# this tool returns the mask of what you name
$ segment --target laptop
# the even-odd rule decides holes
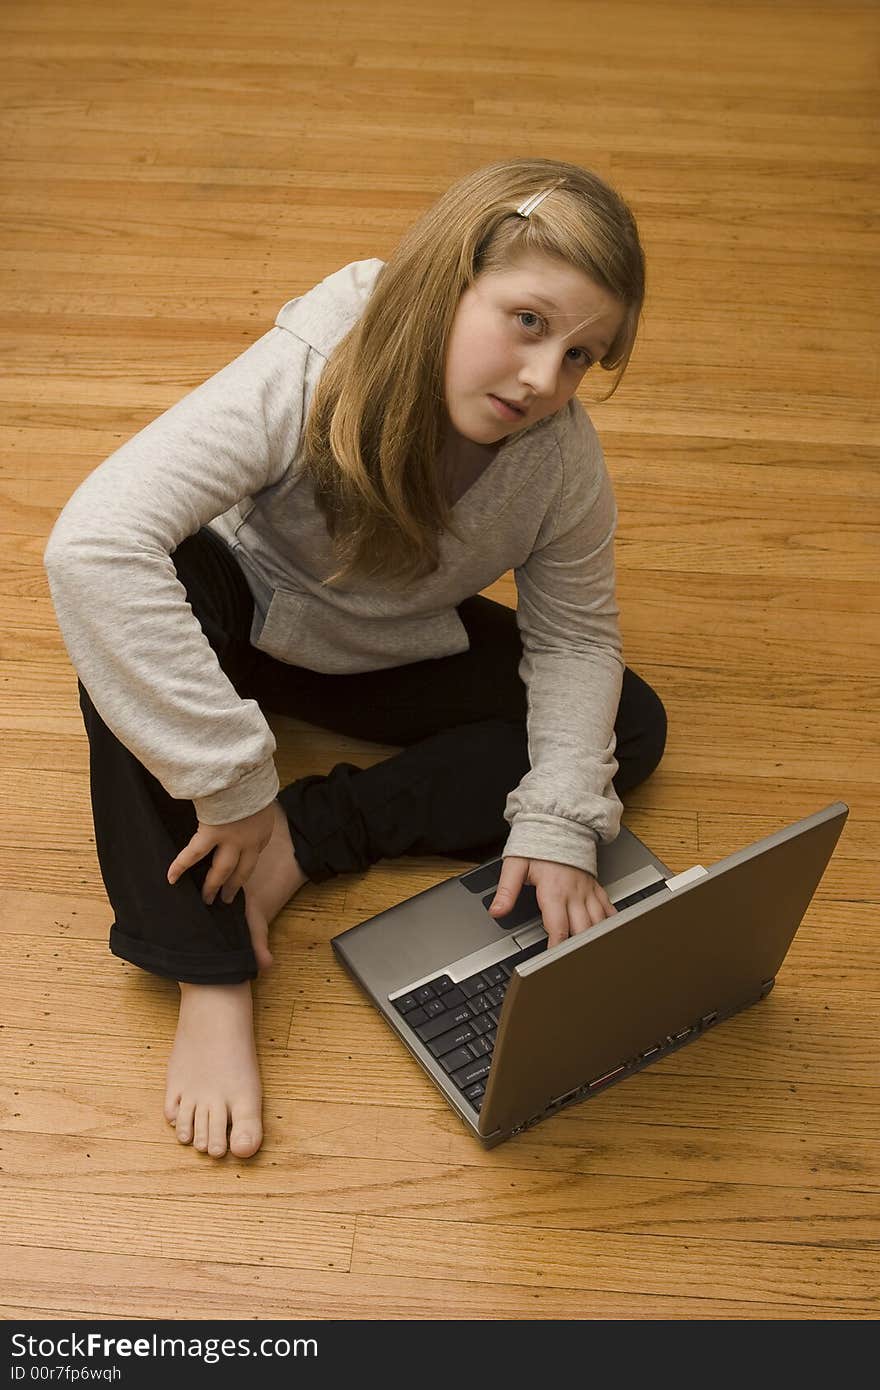
[[[494,920],[488,914],[503,863],[500,857],[443,882],[337,935],[331,942],[338,957],[481,1144],[492,1147],[567,1106],[591,1098],[683,1046],[767,996],[840,836],[849,808],[837,802],[744,848],[706,869],[701,864],[675,875],[626,827],[611,844],[599,846],[598,876],[618,913],[549,950],[534,889],[526,884],[509,916]]]

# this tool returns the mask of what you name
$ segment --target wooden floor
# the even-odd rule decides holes
[[[2,121],[0,537],[2,1038],[2,1316],[47,1318],[868,1319],[878,1315],[878,1128],[880,535],[876,78],[880,17],[876,4],[625,0],[452,3],[192,0],[7,0],[0,11]],[[496,159],[530,152],[580,162],[612,180],[635,206],[649,259],[649,299],[639,349],[619,395],[594,411],[620,501],[619,585],[628,660],[663,693],[671,723],[663,766],[628,802],[626,822],[677,870],[713,860],[839,797],[852,807],[842,841],[769,1000],[643,1074],[485,1154],[341,972],[328,945],[333,933],[463,868],[463,861],[405,859],[304,891],[277,923],[275,971],[257,986],[268,1139],[255,1160],[217,1162],[177,1145],[161,1114],[164,1065],[175,1016],[176,988],[108,955],[109,913],[95,861],[76,684],[54,622],[40,557],[54,518],[77,483],[113,449],[269,328],[280,305],[351,259],[388,255],[405,228],[460,174]],[[285,780],[348,760],[367,765],[391,751],[277,722]],[[509,575],[488,592],[515,603]]]

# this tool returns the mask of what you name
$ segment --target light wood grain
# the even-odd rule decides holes
[[[229,0],[96,0],[87,7],[11,0],[0,14],[3,203],[0,238],[0,1179],[4,1318],[646,1319],[875,1319],[878,1311],[878,1064],[880,845],[880,358],[878,342],[876,75],[880,14],[872,0],[761,0],[727,7],[700,0],[450,6],[387,0],[373,6],[263,0],[255,13]],[[604,402],[602,376],[581,391],[601,435],[619,506],[618,586],[626,659],[662,693],[670,718],[663,766],[625,799],[627,821],[674,870],[715,860],[838,798],[851,805],[849,823],[769,999],[662,1063],[488,1152],[479,1147],[334,960],[332,935],[466,867],[460,859],[410,857],[302,890],[274,926],[276,965],[255,987],[268,1139],[255,1159],[214,1161],[177,1143],[160,1110],[177,987],[114,958],[89,809],[88,756],[72,671],[53,615],[41,555],[56,515],[78,483],[119,445],[267,331],[281,305],[350,260],[388,255],[411,222],[457,177],[483,163],[527,152],[574,160],[611,179],[636,210],[648,258],[648,296],[640,340],[622,389]],[[365,768],[394,751],[277,718],[278,767],[285,782],[348,761]],[[509,574],[486,592],[515,607]]]
[[[822,1302],[819,1292],[810,1303],[785,1297],[780,1304],[703,1297],[698,1287],[657,1294],[615,1289],[546,1288],[524,1283],[492,1283],[492,1299],[485,1303],[481,1286],[466,1278],[423,1279],[373,1272],[364,1276],[332,1271],[297,1271],[295,1284],[288,1271],[201,1258],[173,1262],[139,1255],[95,1254],[61,1248],[43,1252],[6,1244],[0,1250],[10,1274],[8,1292],[32,1316],[93,1320],[104,1317],[143,1317],[147,1307],[153,1318],[177,1318],[183,1306],[190,1317],[217,1320],[226,1318],[297,1319],[523,1320],[656,1319],[810,1319],[844,1319],[860,1315],[852,1303]]]

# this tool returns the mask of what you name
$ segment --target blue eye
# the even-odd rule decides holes
[[[573,348],[568,351],[581,354],[581,361],[573,364],[587,369],[593,365],[593,360],[590,354],[587,350],[580,348]],[[529,319],[534,320],[543,327],[547,326],[542,317],[533,311],[518,311],[517,316],[518,320]],[[523,325],[529,333],[533,333],[529,325]]]
[[[583,356],[580,365],[585,369],[589,369],[593,364],[592,356],[584,349],[577,348],[570,350],[579,353]]]

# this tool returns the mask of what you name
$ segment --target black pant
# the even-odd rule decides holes
[[[204,528],[177,548],[172,558],[190,604],[229,679],[243,697],[255,699],[266,712],[293,716],[349,736],[403,747],[401,752],[366,769],[340,762],[327,775],[301,778],[280,792],[297,858],[307,878],[319,883],[339,873],[360,872],[374,862],[407,854],[439,854],[478,862],[501,852],[510,829],[502,814],[508,794],[527,773],[526,690],[517,673],[522,651],[514,610],[476,595],[457,608],[471,641],[468,652],[379,671],[348,675],[321,674],[282,663],[253,648],[248,640],[254,604],[243,575],[225,544]],[[166,869],[198,828],[193,803],[174,799],[102,722],[82,684],[79,698],[90,743],[91,790],[99,864],[115,918],[109,939],[113,953],[159,975],[190,983],[236,983],[257,974],[240,892],[231,904],[202,902],[201,892],[210,856],[170,887]],[[665,710],[653,690],[627,668],[616,722],[619,795],[648,777],[661,758],[666,738]]]

